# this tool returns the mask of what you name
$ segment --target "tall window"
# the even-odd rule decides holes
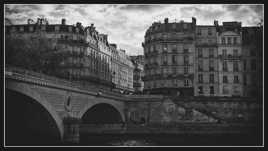
[[[227,37],[227,43],[230,44],[231,44],[231,37]]]
[[[212,48],[210,48],[209,51],[209,57],[212,57],[210,58],[214,57],[214,52]]]
[[[226,57],[227,55],[227,50],[225,49],[223,49],[222,52],[223,57]]]
[[[202,49],[200,48],[196,49],[198,50],[198,57],[202,57]]]
[[[203,87],[201,86],[198,87],[198,92],[199,94],[203,94]]]
[[[227,65],[227,61],[224,61],[223,64],[223,71],[228,71]]]
[[[184,74],[188,74],[189,70],[187,66],[185,66],[184,69]]]
[[[238,50],[236,49],[233,50],[233,55],[236,56],[238,56]]]
[[[203,75],[202,74],[198,74],[198,81],[199,83],[203,83]]]
[[[185,55],[187,56],[184,56],[184,64],[187,65],[189,64],[189,56]]]
[[[198,71],[203,71],[203,62],[204,61],[200,60],[198,62]]]
[[[208,28],[208,35],[212,35],[212,33],[211,28]]]
[[[248,61],[244,60],[244,71],[246,71],[247,67],[247,62]]]
[[[244,75],[243,76],[244,85],[247,85],[247,77],[248,76]]]
[[[178,63],[176,61],[176,55],[172,55],[172,63],[174,64]]]
[[[233,40],[233,44],[237,44],[237,37],[234,37]]]
[[[214,94],[214,87],[212,86],[210,86],[210,94]]]
[[[221,40],[222,40],[222,44],[225,44],[226,43],[225,38],[226,37],[222,37]]]
[[[209,81],[210,83],[214,83],[214,74],[210,74],[209,77]]]
[[[197,35],[201,35],[201,29],[198,29]]]
[[[163,65],[167,65],[167,55],[164,55],[163,58]]]
[[[190,80],[186,79],[184,81],[184,86],[189,86],[189,81]]]
[[[236,74],[234,77],[234,83],[239,83],[239,78]]]
[[[236,60],[233,64],[233,71],[238,72],[239,70],[238,66],[238,62]]]
[[[167,44],[164,44],[163,47],[163,52],[167,52],[168,47]]]
[[[172,70],[173,70],[173,74],[176,74],[176,67],[173,67]]]
[[[209,60],[209,71],[214,71],[214,60]]]
[[[228,83],[228,77],[227,76],[223,76],[223,83]]]

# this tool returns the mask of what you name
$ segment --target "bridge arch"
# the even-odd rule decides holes
[[[88,120],[92,120],[96,122],[101,122],[99,123],[105,122],[102,120],[109,120],[106,122],[125,122],[125,117],[123,109],[119,106],[115,104],[111,103],[107,101],[99,101],[97,102],[92,103],[92,102],[87,104],[82,111],[81,110],[78,116],[82,121],[83,122],[91,122]],[[106,119],[101,119],[104,118]],[[94,118],[95,117],[97,118]],[[97,119],[98,118],[100,119]]]
[[[32,107],[32,109],[36,107],[37,108],[41,111],[42,111],[43,117],[46,116],[46,120],[50,120],[49,124],[51,124],[50,126],[54,127],[53,129],[57,134],[54,135],[58,141],[62,141],[63,137],[64,129],[62,120],[52,105],[43,97],[38,93],[32,89],[30,87],[20,83],[7,82],[5,88],[5,93],[10,95],[14,97],[13,95],[20,98],[21,99],[29,106],[30,105],[34,105],[34,107]],[[7,109],[8,110],[12,110],[17,113],[18,113],[18,119],[20,115],[16,110],[12,109],[12,107],[8,107],[8,103],[7,101],[15,103],[11,98],[9,101],[6,95],[6,106],[9,108],[6,108],[6,112],[8,113]],[[23,112],[27,112],[28,114],[27,107],[24,111],[23,107],[22,109],[18,108]],[[22,105],[22,102],[18,101],[15,102]],[[41,133],[42,131],[43,130],[38,131]],[[21,123],[24,124],[26,123]]]

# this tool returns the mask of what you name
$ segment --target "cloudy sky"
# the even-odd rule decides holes
[[[35,19],[43,16],[47,18],[50,24],[61,22],[61,18],[66,18],[68,24],[76,24],[76,22],[81,22],[84,26],[88,26],[93,22],[100,34],[101,33],[108,34],[108,41],[111,43],[116,43],[119,48],[125,49],[129,55],[136,55],[143,54],[141,43],[144,41],[144,35],[147,28],[155,21],[159,21],[163,22],[164,18],[168,17],[171,22],[183,20],[191,22],[191,17],[196,17],[198,25],[212,25],[214,20],[219,20],[220,25],[224,21],[241,21],[243,26],[249,26],[256,25],[263,17],[263,5],[205,5],[195,4],[197,5],[168,4],[140,5],[118,4],[108,5],[100,4],[96,5],[90,4],[84,4],[80,5],[76,4],[57,5],[53,4],[23,5],[17,5],[14,4],[10,5],[5,5],[5,18],[9,19],[14,24],[25,24],[28,18]]]

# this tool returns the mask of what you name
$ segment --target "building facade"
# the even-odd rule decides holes
[[[242,43],[243,67],[243,78],[244,96],[252,97],[256,96],[261,97],[263,96],[262,86],[263,88],[263,31],[262,27],[243,27],[242,32],[242,37],[243,45]]]
[[[242,78],[243,73],[242,68],[242,31],[241,22],[223,22],[223,25],[217,27],[217,40],[218,46],[219,68],[219,96],[242,96],[243,94]]]
[[[196,24],[196,20],[193,18],[192,22],[169,23],[167,17],[164,23],[154,23],[146,32],[145,38],[145,42],[143,43],[145,60],[145,64],[144,68],[145,72],[144,81],[144,91],[148,93],[154,93],[175,94],[179,95],[188,96],[193,95],[194,89],[193,90],[194,74],[194,62],[195,46],[194,41]]]
[[[84,27],[79,22],[75,25],[67,25],[65,19],[62,19],[61,24],[50,24],[43,18],[38,18],[37,23],[29,19],[27,24],[13,25],[5,25],[6,37],[27,39],[36,38],[43,38],[48,40],[56,50],[64,55],[64,59],[58,67],[58,71],[54,75],[74,81],[82,81],[87,84],[96,87],[106,89],[121,87],[119,88],[126,90],[133,90],[133,66],[130,60],[125,53],[117,53],[121,51],[111,48],[108,39],[108,35],[98,33],[93,24],[90,26]],[[116,73],[114,76],[113,70],[117,73],[120,72],[120,82],[115,82]],[[117,70],[114,69],[113,58],[117,55]],[[122,79],[126,77],[127,76],[126,81],[122,82]],[[121,70],[124,70],[124,74],[122,74]]]
[[[214,96],[218,95],[218,80],[219,82],[218,75],[218,64],[217,39],[217,35],[216,26],[197,26],[196,28],[196,32],[195,53],[195,74],[196,72],[194,80],[195,82],[195,95],[198,96]]]
[[[178,23],[168,23],[168,19],[164,19],[164,23],[157,22],[153,23],[145,33],[145,40],[143,44],[144,49],[145,63],[144,70],[145,74],[144,79],[144,88],[145,92],[150,93],[173,94],[183,96],[257,96],[258,92],[262,92],[262,33],[261,27],[242,27],[242,22],[224,22],[219,26],[218,21],[214,21],[214,25],[196,25],[196,19],[192,17],[192,23],[186,23],[182,21]],[[258,79],[258,82],[253,83],[253,79]]]
[[[144,75],[144,64],[143,66],[144,61],[144,57],[141,55],[137,56],[130,56],[133,64],[134,66],[133,78],[133,82],[134,92],[137,94],[143,93],[144,85],[144,83],[142,79]]]

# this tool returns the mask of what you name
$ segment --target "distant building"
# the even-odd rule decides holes
[[[144,84],[143,80],[142,79],[143,75],[144,77],[144,69],[143,62],[144,64],[144,59],[142,55],[137,55],[139,56],[130,56],[134,66],[133,79],[133,85],[135,93],[139,93],[138,94],[143,92]]]
[[[123,50],[118,50],[110,45],[108,41],[108,35],[98,33],[93,24],[87,27],[83,27],[79,22],[75,25],[67,25],[65,19],[62,19],[61,24],[49,24],[45,18],[38,18],[37,23],[30,19],[28,19],[27,24],[13,25],[5,25],[6,37],[19,38],[45,38],[49,40],[59,52],[63,53],[64,52],[66,56],[65,60],[59,65],[58,73],[53,73],[57,76],[68,79],[78,81],[82,81],[90,85],[105,89],[118,88],[125,91],[133,91],[133,72],[134,68],[130,59]]]
[[[145,71],[144,82],[144,91],[148,93],[159,93],[185,96],[189,96],[193,95],[194,91],[193,85],[194,79],[194,69],[195,39],[196,21],[194,17],[191,22],[169,23],[167,17],[163,23],[153,23],[146,32],[145,37],[145,42],[143,43],[145,60],[144,71]]]
[[[263,93],[262,89],[263,85],[263,31],[262,27],[243,27],[242,30],[242,41],[243,41],[242,45],[243,65],[243,78],[244,96],[254,97],[257,96],[262,97]]]
[[[144,91],[152,94],[156,93],[186,96],[260,96],[262,91],[262,54],[262,36],[263,32],[261,27],[242,27],[242,22],[224,22],[219,26],[218,21],[214,21],[214,25],[196,25],[196,19],[192,17],[192,23],[182,22],[184,21],[169,23],[167,17],[163,23],[158,22],[154,22],[145,33],[145,40],[143,44],[145,60],[144,69],[145,76],[144,77]]]

